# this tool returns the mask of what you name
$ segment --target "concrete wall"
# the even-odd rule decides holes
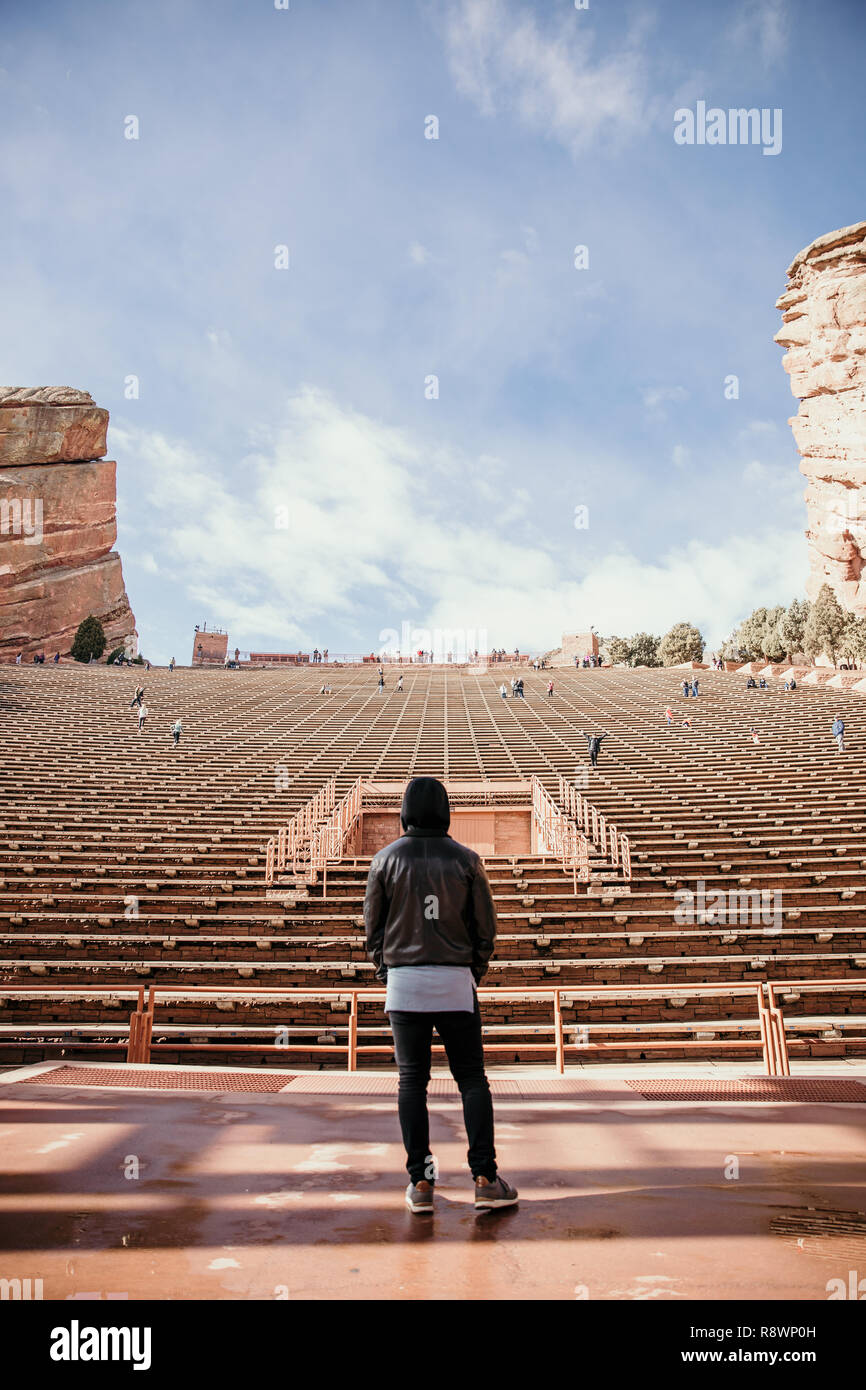
[[[494,853],[501,856],[527,854],[531,852],[530,812],[528,808],[459,807],[452,809],[451,836],[462,843],[467,843],[481,853]],[[357,851],[361,855],[373,854],[402,834],[398,810],[374,810],[363,811]]]

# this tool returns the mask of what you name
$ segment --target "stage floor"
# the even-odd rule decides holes
[[[51,1062],[0,1074],[0,1278],[41,1279],[44,1299],[517,1299],[672,1300],[729,1298],[827,1300],[829,1281],[866,1273],[866,1195],[863,1184],[866,1069],[851,1062],[796,1068],[798,1084],[769,1102],[757,1068],[688,1064],[584,1069],[561,1080],[532,1068],[495,1078],[497,1145],[502,1172],[521,1189],[520,1206],[497,1213],[474,1214],[459,1100],[442,1078],[431,1096],[432,1145],[440,1166],[434,1217],[412,1216],[402,1203],[405,1183],[393,1074],[237,1072],[150,1068]],[[645,1099],[648,1089],[670,1096],[659,1080],[678,1080],[680,1092],[702,1100]]]

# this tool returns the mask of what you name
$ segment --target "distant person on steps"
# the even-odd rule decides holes
[[[597,762],[603,739],[608,736],[607,731],[599,735],[589,735],[581,731],[583,736],[587,738],[588,745],[591,764],[593,767],[597,766]]]

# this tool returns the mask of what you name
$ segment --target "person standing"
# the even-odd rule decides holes
[[[666,722],[669,726],[672,722],[673,713],[671,707],[666,707],[665,712]]]
[[[694,698],[698,698],[699,689],[699,685],[698,678],[694,677],[691,683],[691,693]]]
[[[552,680],[549,680],[547,688],[547,694],[548,698],[553,697],[554,684]]]
[[[397,683],[396,688],[397,693],[403,693],[403,681],[404,677],[402,672],[400,672]]]
[[[832,736],[836,739],[838,753],[844,752],[844,740],[845,726],[841,715],[836,714],[832,728]]]
[[[593,767],[597,767],[597,762],[603,739],[608,736],[607,731],[599,735],[589,735],[581,731],[587,739],[591,764]]]
[[[174,672],[175,666],[175,659],[173,656],[170,661],[168,669],[170,674]]]
[[[174,723],[172,727],[172,732],[175,746],[179,745],[181,734],[183,730],[182,720],[179,717]]]
[[[689,697],[690,689],[688,680],[684,679],[682,683],[682,692],[685,697]]]
[[[502,699],[508,699],[508,691],[506,686],[504,682],[500,685],[500,694]]]
[[[437,1169],[430,1147],[427,1101],[434,1027],[444,1045],[450,1069],[460,1091],[468,1142],[468,1161],[475,1186],[475,1210],[482,1211],[515,1205],[519,1194],[498,1173],[495,1150],[493,1105],[485,1070],[480,1009],[475,989],[486,973],[495,943],[497,920],[489,883],[480,855],[449,837],[450,805],[445,786],[433,777],[417,777],[409,781],[401,803],[402,836],[379,852],[371,862],[364,903],[366,945],[378,979],[386,985],[385,1012],[389,1015],[399,1073],[398,1110],[410,1181],[404,1197],[412,1213],[432,1213]]]
[[[147,706],[142,703],[139,707],[138,712],[138,732],[141,733],[143,729],[148,713],[149,712]]]

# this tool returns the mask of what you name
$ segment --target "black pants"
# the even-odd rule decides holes
[[[427,1088],[430,1077],[432,1036],[434,1026],[444,1045],[450,1069],[461,1093],[465,1125],[469,1144],[467,1158],[473,1177],[483,1176],[492,1181],[496,1177],[493,1107],[484,1065],[480,1009],[476,998],[474,1013],[464,1012],[423,1013],[391,1011],[389,1015],[399,1073],[398,1109],[404,1144],[407,1152],[407,1170],[413,1183],[434,1177],[430,1150]]]
[[[592,750],[591,748],[590,753],[590,758],[592,766],[596,766],[598,757],[598,749]]]

